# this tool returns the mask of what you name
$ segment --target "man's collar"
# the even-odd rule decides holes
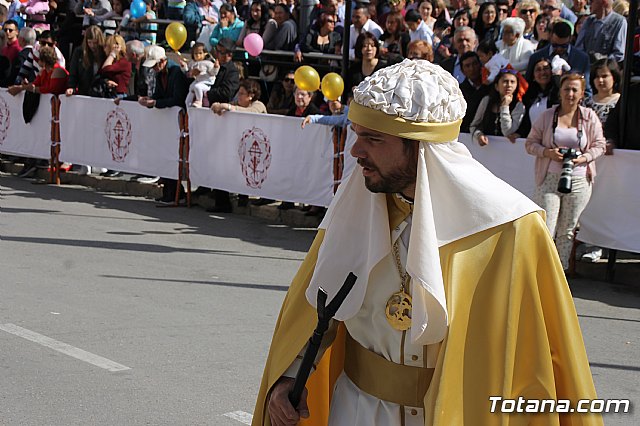
[[[605,21],[613,15],[615,11],[612,9],[610,10],[605,12],[604,16],[600,19],[599,20],[603,21],[603,22]],[[597,19],[599,18],[595,18]]]
[[[468,77],[465,77],[465,81],[467,81],[471,87],[477,90],[478,89],[482,86],[482,82],[481,82],[478,84],[477,85],[472,82]]]
[[[414,204],[414,200],[411,199],[407,197],[403,194],[399,192],[394,194],[398,199],[407,204],[412,205]]]
[[[549,44],[549,58],[552,58],[553,52],[553,46],[550,42]],[[572,45],[570,44],[569,44],[565,53],[566,55],[570,55],[572,49]]]

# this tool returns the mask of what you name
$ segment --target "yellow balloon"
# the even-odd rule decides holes
[[[300,67],[295,71],[294,78],[295,83],[297,87],[303,90],[310,91],[317,91],[320,87],[320,78],[318,73],[313,67],[306,65]]]
[[[342,94],[344,90],[344,82],[342,78],[339,74],[331,72],[327,74],[323,77],[321,86],[323,95],[328,99],[334,101],[338,99]]]
[[[178,22],[173,22],[168,25],[165,31],[165,37],[170,47],[175,51],[177,51],[183,46],[187,39],[187,31],[185,27],[182,23]]]

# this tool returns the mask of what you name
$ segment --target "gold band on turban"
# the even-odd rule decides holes
[[[381,111],[366,107],[352,101],[349,106],[349,110],[348,117],[351,122],[379,132],[403,138],[435,143],[449,142],[457,139],[460,131],[461,120],[445,123],[418,122],[407,120],[401,117],[389,115]]]

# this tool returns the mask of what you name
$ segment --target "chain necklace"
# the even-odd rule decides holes
[[[409,291],[409,287],[410,277],[407,271],[402,266],[399,249],[399,237],[392,247],[392,252],[394,256],[396,267],[401,279],[400,290],[391,295],[386,304],[385,314],[388,322],[395,329],[401,331],[407,331],[411,326],[411,320],[412,300]]]

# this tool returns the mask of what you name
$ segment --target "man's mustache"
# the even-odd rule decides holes
[[[357,162],[361,167],[371,169],[377,171],[377,167],[372,163],[367,160],[361,158],[357,160]]]

